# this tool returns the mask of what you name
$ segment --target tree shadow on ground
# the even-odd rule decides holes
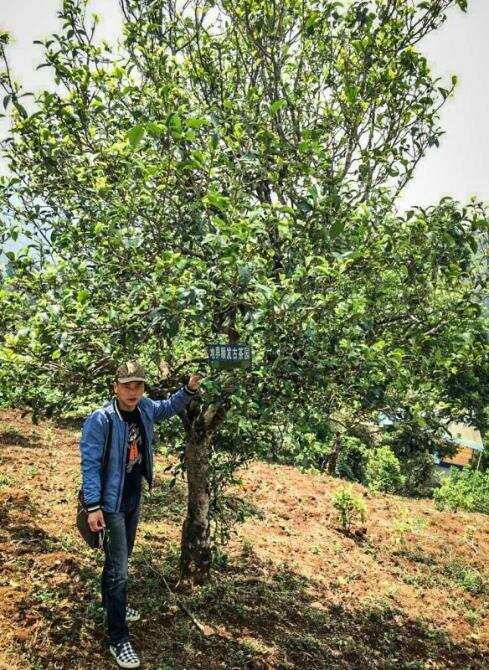
[[[170,479],[165,479],[158,482],[158,486],[152,490],[151,495],[145,495],[143,509],[144,519],[150,521],[154,520],[179,521],[184,517],[187,504],[187,498],[186,487],[182,482],[174,480],[174,485]]]
[[[476,642],[457,643],[434,621],[415,619],[386,599],[362,603],[333,603],[331,591],[325,597],[323,584],[299,574],[286,564],[263,563],[249,548],[213,574],[210,582],[178,598],[201,623],[210,628],[210,634],[203,634],[175,604],[174,598],[167,592],[162,575],[173,590],[178,579],[178,545],[162,542],[153,534],[151,541],[138,542],[131,562],[129,601],[142,612],[142,620],[131,626],[136,648],[141,652],[144,668],[155,670],[253,670],[305,668],[312,670],[426,670],[430,668],[454,668],[468,670],[486,670],[489,665],[489,649],[476,646]],[[54,537],[45,532],[35,505],[25,494],[1,494],[0,499],[0,538],[14,581],[20,584],[15,605],[16,651],[18,658],[36,668],[103,670],[115,667],[105,648],[105,631],[99,603],[99,582],[103,559],[100,553],[90,552],[76,536]]]
[[[42,446],[42,441],[40,437],[36,435],[33,435],[26,437],[14,429],[9,429],[0,433],[0,445],[13,446],[19,446],[25,448],[32,448]]]
[[[456,643],[433,621],[417,620],[382,599],[360,607],[357,602],[348,607],[321,599],[321,585],[296,573],[288,567],[262,563],[249,551],[215,574],[210,582],[179,598],[200,622],[211,627],[211,634],[203,635],[185,614],[175,606],[164,585],[161,573],[173,589],[177,579],[178,552],[176,547],[154,543],[137,548],[131,562],[129,601],[141,610],[143,620],[130,626],[136,647],[142,654],[142,668],[162,670],[223,670],[286,670],[297,668],[343,670],[408,670],[433,668],[488,669],[489,650],[480,648],[474,643]],[[38,561],[35,582],[26,592],[20,609],[29,614],[31,624],[37,626],[35,644],[28,635],[19,646],[19,653],[35,667],[86,670],[113,668],[113,662],[104,649],[105,633],[99,604],[99,580],[102,563],[101,555],[77,550],[74,542],[72,551],[66,551],[57,562]],[[50,552],[55,549],[56,538],[51,538]]]
[[[294,572],[286,567],[276,568],[260,563],[253,554],[219,572],[211,582],[182,599],[200,622],[213,627],[219,633],[204,637],[185,615],[176,610],[171,614],[171,601],[162,582],[153,570],[160,570],[171,585],[176,580],[176,553],[174,547],[171,553],[160,557],[154,552],[137,552],[135,559],[138,576],[137,604],[145,614],[144,632],[137,634],[138,644],[151,668],[167,658],[169,668],[184,668],[191,670],[199,668],[271,668],[282,669],[307,667],[317,669],[386,669],[463,668],[467,670],[482,670],[488,667],[489,649],[482,649],[471,643],[461,644],[454,642],[436,622],[416,619],[382,599],[360,607],[355,602],[349,607],[321,600],[323,586]]]
[[[81,431],[84,421],[86,417],[79,417],[75,418],[67,417],[53,417],[52,421],[56,428],[65,429],[75,431]]]
[[[39,516],[39,512],[32,500],[24,493],[8,491],[2,491],[0,495],[0,538],[5,552],[13,552],[17,555],[24,553],[40,553],[47,550],[49,545],[49,536],[41,526],[37,524],[36,520]]]
[[[182,522],[185,516],[187,508],[187,491],[184,483],[178,480],[162,479],[151,494],[144,497],[143,516],[145,521],[155,521]],[[263,512],[246,497],[229,494],[223,494],[220,500],[221,507],[220,514],[222,518],[225,514],[229,526],[244,522],[248,517],[255,516],[263,519]]]

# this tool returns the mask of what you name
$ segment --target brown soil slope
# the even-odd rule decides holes
[[[142,620],[131,626],[135,647],[141,652],[142,668],[157,670],[302,668],[313,669],[489,669],[489,518],[483,515],[438,512],[431,501],[372,495],[359,486],[354,489],[364,496],[368,511],[365,527],[357,534],[343,534],[331,503],[331,492],[346,483],[323,475],[303,474],[294,468],[256,462],[241,473],[242,484],[233,489],[231,503],[239,502],[249,515],[218,558],[211,582],[178,597],[204,626],[200,631],[167,594],[160,574],[173,586],[177,581],[178,541],[186,504],[183,486],[170,487],[163,470],[169,461],[157,456],[157,485],[151,497],[145,495],[141,522],[130,568],[130,602],[142,611]],[[0,670],[101,670],[116,666],[103,648],[104,631],[97,597],[102,558],[84,547],[74,528],[75,498],[79,480],[78,430],[61,429],[48,422],[35,426],[16,412],[2,411],[0,419]]]

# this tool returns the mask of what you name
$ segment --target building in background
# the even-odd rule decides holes
[[[455,466],[461,468],[468,466],[473,466],[478,468],[484,448],[483,441],[479,431],[464,424],[458,423],[451,423],[448,427],[451,436],[450,441],[455,443],[460,446],[457,452],[453,457],[445,456],[441,458],[437,457],[436,461],[440,468],[447,470],[451,467]]]

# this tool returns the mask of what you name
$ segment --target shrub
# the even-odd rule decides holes
[[[332,493],[333,505],[338,512],[340,521],[344,530],[348,532],[352,524],[355,520],[365,521],[366,513],[366,507],[363,499],[359,496],[354,494],[351,487],[343,487]]]
[[[487,582],[483,574],[479,570],[463,564],[459,559],[446,565],[445,572],[447,576],[460,586],[469,592],[475,594],[481,594],[486,593],[489,589]]]
[[[461,471],[452,468],[450,474],[443,482],[439,489],[434,492],[434,496],[437,506],[442,509],[446,508],[454,511],[461,510],[472,512],[478,512],[489,514],[489,473],[466,469]]]
[[[314,432],[308,432],[304,431],[297,436],[292,451],[292,462],[303,471],[314,470],[322,470],[327,456],[330,450],[329,445],[321,441]]]
[[[434,489],[439,485],[436,463],[433,454],[446,455],[453,455],[456,451],[456,447],[451,446],[438,434],[437,430],[428,425],[420,426],[408,420],[399,422],[386,428],[382,436],[382,445],[388,446],[401,463],[401,474],[405,476],[403,495],[418,497],[432,497]]]
[[[401,473],[405,478],[403,494],[414,497],[432,497],[433,492],[439,483],[439,477],[436,468],[436,464],[433,455],[425,451],[414,454],[412,457],[405,460],[397,455],[401,465]]]
[[[401,472],[400,462],[388,446],[382,446],[371,451],[368,457],[366,469],[366,482],[368,487],[375,491],[380,491],[392,493],[398,493],[402,491],[404,487],[406,478]]]

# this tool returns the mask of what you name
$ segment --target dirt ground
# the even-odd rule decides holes
[[[247,518],[217,558],[211,581],[178,598],[202,624],[203,631],[196,627],[166,591],[161,575],[173,586],[178,580],[179,535],[185,512],[184,484],[170,487],[164,456],[157,456],[157,484],[151,496],[145,494],[135,550],[130,565],[130,603],[142,611],[142,619],[131,627],[135,647],[141,654],[143,668],[154,670],[253,670],[303,668],[312,669],[489,669],[489,517],[476,514],[439,512],[430,500],[414,500],[388,495],[374,496],[359,485],[352,488],[366,500],[367,521],[350,534],[343,533],[330,494],[346,482],[323,475],[305,474],[294,468],[255,461],[240,473],[241,483],[230,490],[230,500],[247,510]],[[15,411],[0,411],[0,670],[101,670],[116,666],[104,647],[105,633],[98,598],[102,556],[84,547],[74,525],[79,474],[78,429],[60,428],[50,421],[35,425]]]

